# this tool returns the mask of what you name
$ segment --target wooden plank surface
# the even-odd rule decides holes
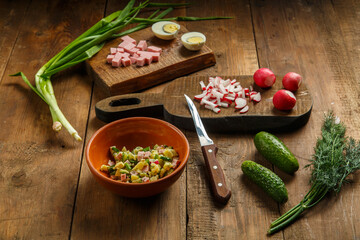
[[[312,154],[323,120],[323,113],[331,109],[348,125],[348,134],[360,139],[359,97],[360,87],[359,82],[360,4],[355,0],[289,1],[204,1],[189,1],[193,6],[174,10],[169,16],[235,16],[235,19],[183,23],[189,31],[202,31],[207,37],[207,44],[214,51],[217,62],[215,66],[195,73],[189,76],[251,75],[260,67],[270,67],[276,75],[283,75],[290,71],[300,72],[315,101],[309,123],[299,130],[278,135],[299,159],[300,169],[294,176],[284,174],[267,162],[256,150],[253,143],[253,134],[232,134],[210,133],[211,137],[219,148],[217,157],[225,173],[226,180],[232,191],[230,202],[225,207],[214,203],[205,171],[205,166],[196,132],[185,131],[191,147],[191,155],[185,172],[175,185],[162,194],[151,198],[134,200],[119,197],[105,190],[93,179],[84,159],[84,147],[91,135],[104,124],[95,117],[94,104],[107,96],[98,87],[93,85],[85,71],[83,65],[60,74],[54,78],[54,88],[60,107],[84,139],[83,144],[74,143],[65,131],[55,135],[51,129],[51,117],[47,106],[26,85],[20,78],[11,78],[7,75],[21,70],[33,81],[34,74],[42,65],[72,40],[102,17],[125,6],[126,1],[39,1],[20,0],[0,2],[1,48],[0,61],[0,121],[3,125],[0,134],[0,239],[98,239],[117,238],[142,239],[360,239],[360,206],[360,173],[351,176],[353,183],[344,186],[339,196],[331,194],[323,201],[303,215],[297,222],[277,234],[265,236],[270,223],[291,207],[299,202],[309,188],[310,171],[303,168]],[[240,168],[242,161],[251,159],[275,171],[284,181],[289,193],[289,201],[283,205],[277,204],[244,176]],[[148,93],[159,93],[170,84],[165,83],[144,91]],[[148,11],[141,16],[150,15]]]
[[[358,129],[360,122],[357,114],[358,110],[359,94],[358,65],[351,56],[354,50],[348,50],[351,43],[359,42],[359,25],[351,24],[356,21],[355,13],[359,8],[358,4],[350,1],[335,4],[330,1],[310,2],[302,1],[294,2],[285,0],[273,6],[270,1],[253,3],[252,7],[254,19],[254,26],[260,65],[266,67],[270,67],[275,73],[284,74],[289,71],[301,72],[310,89],[313,89],[314,105],[312,116],[307,126],[293,133],[279,135],[299,159],[301,168],[294,178],[288,178],[289,201],[281,209],[281,213],[283,213],[299,202],[309,189],[310,171],[303,168],[307,164],[312,154],[316,139],[319,135],[323,119],[324,111],[333,110],[348,127],[348,133],[358,139],[359,132],[353,130]],[[283,234],[285,239],[358,239],[360,223],[354,212],[359,212],[359,204],[353,204],[354,199],[359,197],[359,179],[357,176],[354,183],[343,187],[340,196],[331,195],[307,213],[297,222],[285,230]],[[347,30],[347,41],[343,37],[343,30]],[[351,29],[343,27],[352,25]],[[277,169],[276,173],[281,174]],[[281,232],[275,235],[282,235]],[[307,144],[298,144],[302,142]]]
[[[80,177],[79,187],[73,221],[72,234],[72,239],[114,239],[118,238],[129,239],[186,239],[186,189],[186,169],[178,181],[169,189],[163,193],[153,197],[142,199],[128,199],[117,196],[102,188],[93,178],[86,164],[85,158],[83,159]],[[95,118],[94,104],[107,96],[99,87],[95,85],[91,106],[87,136],[86,142],[95,131],[105,124]],[[110,1],[109,0],[106,15],[123,8],[125,3],[118,1]],[[185,15],[184,9],[176,9],[168,16]]]
[[[69,4],[62,1],[32,1],[24,15],[18,16],[20,20],[24,19],[21,26],[0,86],[0,120],[2,124],[0,135],[0,186],[0,239],[65,239],[69,236],[74,202],[77,186],[83,144],[75,143],[67,133],[63,132],[56,135],[51,129],[52,122],[48,106],[33,92],[26,85],[20,77],[10,78],[8,75],[22,70],[32,82],[36,71],[67,44],[104,13],[98,8],[104,4],[92,0],[82,12],[83,16],[77,14],[79,8],[83,7],[86,1],[80,1]],[[74,127],[78,129],[81,136],[85,135],[91,88],[91,84],[87,81],[85,71],[77,71],[64,73],[54,79],[54,89],[60,106]],[[28,5],[19,1],[17,5],[19,10],[23,8],[22,4]]]
[[[188,74],[211,66],[216,63],[214,53],[206,44],[198,51],[189,51],[182,45],[181,36],[188,31],[182,24],[176,38],[172,40],[163,40],[155,37],[150,27],[141,30],[128,35],[138,42],[141,40],[146,40],[148,46],[153,46],[160,47],[162,50],[159,62],[154,62],[149,65],[139,67],[134,64],[127,67],[121,67],[115,68],[106,63],[106,58],[109,53],[111,47],[117,47],[122,41],[119,37],[105,44],[104,48],[90,60],[86,62],[89,75],[94,79],[95,83],[99,85],[108,95],[115,95],[129,93],[139,91]]]

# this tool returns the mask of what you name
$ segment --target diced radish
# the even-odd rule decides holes
[[[220,108],[215,107],[215,108],[212,107],[208,105],[205,105],[205,109],[206,108],[215,112],[215,113],[219,113],[221,111]]]
[[[206,87],[203,81],[200,81],[200,84],[201,88],[203,91],[206,90]]]
[[[235,100],[235,109],[240,109],[244,108],[247,104],[247,103],[246,99],[242,98],[238,98],[236,99]]]
[[[266,68],[260,68],[254,73],[253,78],[255,82],[259,87],[264,88],[268,88],[272,86],[275,83],[276,79],[275,75],[274,74],[270,69]]]
[[[255,102],[260,102],[261,100],[261,95],[259,91],[258,93],[256,93],[252,95],[250,95],[250,99],[254,101]]]
[[[244,88],[245,95],[246,97],[249,96],[249,92],[250,92],[248,88]]]
[[[214,108],[218,106],[218,105],[214,103],[203,98],[201,101],[201,104],[206,105],[208,105]]]
[[[249,108],[249,106],[245,106],[244,108],[240,110],[241,115],[242,114],[248,112]]]
[[[229,107],[229,103],[225,102],[219,102],[218,105],[222,107],[227,107],[225,108]]]
[[[199,100],[200,100],[208,93],[206,91],[202,91],[204,92],[198,95],[196,95],[195,94],[194,99]]]

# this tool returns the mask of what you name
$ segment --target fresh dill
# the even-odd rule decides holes
[[[317,141],[314,154],[310,164],[305,167],[312,167],[311,184],[311,188],[300,203],[291,209],[276,220],[272,222],[268,231],[268,234],[272,234],[284,228],[296,220],[303,211],[314,206],[324,198],[327,193],[332,191],[339,193],[343,183],[347,181],[346,177],[360,168],[360,142],[345,136],[346,128],[332,112],[330,112],[325,117],[321,137]]]

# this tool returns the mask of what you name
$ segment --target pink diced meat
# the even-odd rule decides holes
[[[121,48],[117,48],[117,52],[124,53],[124,48],[120,47]]]
[[[162,49],[158,47],[152,46],[150,46],[146,49],[150,52],[162,52]]]
[[[141,56],[138,58],[137,57],[136,65],[139,66],[144,66],[145,64],[145,58]]]
[[[122,59],[118,58],[115,57],[112,61],[112,66],[115,67],[120,67],[121,65],[121,60]]]
[[[138,48],[143,51],[147,50],[147,45],[146,40],[140,40],[137,46],[137,48]]]
[[[140,56],[138,54],[134,54],[133,57],[138,58]]]
[[[114,56],[114,58],[118,58],[121,59],[122,57],[122,53],[117,52]]]
[[[130,52],[128,51],[136,47],[136,45],[131,43],[129,43],[123,47],[125,51],[126,52]]]
[[[136,40],[132,38],[127,35],[120,38],[125,42],[130,42],[136,44]]]
[[[145,165],[147,166],[143,167],[142,172],[146,172],[145,173],[149,171],[149,165]]]
[[[152,61],[154,62],[158,62],[160,58],[160,52],[151,52],[152,57]]]
[[[130,66],[131,65],[131,61],[127,56],[126,58],[122,58],[121,61],[122,65],[126,67],[126,66]]]
[[[111,55],[115,55],[117,51],[117,49],[115,48],[110,48],[110,53]]]
[[[121,178],[120,177],[121,182],[126,182],[126,174],[121,174],[120,176]]]
[[[149,182],[150,181],[148,177],[143,177],[142,180],[144,183]]]
[[[133,55],[140,49],[135,48],[133,48],[129,50],[125,50],[129,53],[131,54],[129,55]]]
[[[146,64],[150,65],[153,59],[154,58],[150,55],[146,55],[145,57],[144,55],[145,61]]]
[[[107,58],[107,63],[112,63],[112,59],[113,60],[115,55],[108,55]]]
[[[137,57],[135,57],[131,56],[130,59],[132,64],[136,63],[137,59]]]

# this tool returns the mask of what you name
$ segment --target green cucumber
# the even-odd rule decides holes
[[[288,195],[287,190],[283,181],[273,172],[267,168],[261,165],[249,160],[242,162],[241,168],[244,174],[261,188],[272,198],[279,203],[285,203],[288,199]]]
[[[299,165],[298,161],[295,157],[290,151],[284,144],[284,143],[275,136],[267,132],[262,131],[256,134],[254,141],[256,147],[261,154],[269,161],[281,170],[287,173],[292,174],[299,169]]]

